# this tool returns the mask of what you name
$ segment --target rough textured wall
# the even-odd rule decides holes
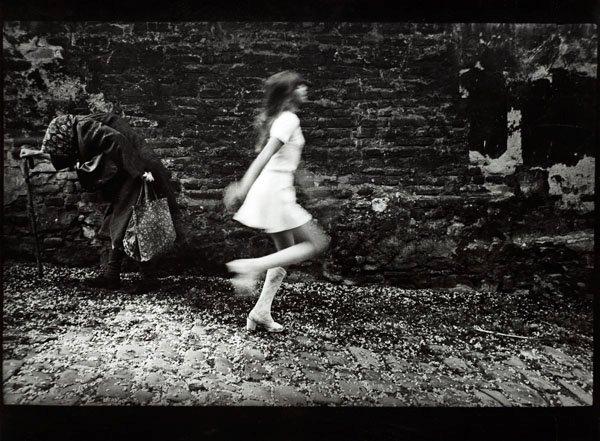
[[[569,140],[583,156],[579,162],[561,162],[562,157],[545,154],[553,143],[552,134],[519,132],[521,121],[537,119],[535,111],[548,103],[536,101],[535,85],[550,75],[565,86],[559,98],[546,94],[555,114],[547,117],[547,124],[569,124],[558,108],[562,95],[590,104],[578,95],[596,75],[595,26],[490,26],[336,23],[143,23],[127,24],[71,23],[7,23],[4,32],[6,149],[14,136],[41,136],[49,120],[58,112],[88,113],[94,110],[112,110],[125,116],[146,138],[172,170],[192,238],[185,260],[207,268],[237,256],[258,255],[272,249],[266,237],[233,223],[221,204],[222,187],[241,176],[254,156],[251,123],[261,99],[261,80],[282,69],[296,69],[312,80],[311,103],[302,109],[301,119],[307,143],[298,176],[299,200],[315,215],[333,237],[330,253],[304,270],[332,279],[380,281],[416,286],[465,284],[509,289],[528,286],[560,273],[560,284],[587,283],[590,246],[593,151]],[[71,172],[52,173],[48,164],[39,164],[34,181],[47,256],[68,262],[97,260],[97,254],[86,251],[101,217],[93,194],[82,194]],[[9,251],[20,254],[31,250],[23,193],[15,164],[5,158],[5,235]],[[585,186],[574,200],[572,186]],[[548,262],[558,262],[549,271],[544,265]]]
[[[568,291],[590,288],[593,265],[594,174],[598,124],[597,104],[597,28],[591,25],[461,25],[457,30],[461,97],[470,128],[469,155],[471,164],[479,169],[482,175],[476,182],[506,201],[504,210],[498,214],[504,219],[504,251],[499,255],[516,270],[511,277],[511,286],[523,267],[530,271],[534,286],[546,290],[553,285]]]

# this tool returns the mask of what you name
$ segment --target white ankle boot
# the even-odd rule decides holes
[[[257,303],[247,317],[246,329],[253,332],[257,327],[261,327],[270,332],[279,332],[283,331],[284,327],[278,323],[274,321],[271,315],[271,306],[273,299],[281,284],[287,272],[281,267],[275,267],[267,271],[263,288]]]

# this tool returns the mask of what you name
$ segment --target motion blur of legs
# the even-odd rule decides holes
[[[4,122],[3,293],[3,401],[10,405],[72,406],[511,407],[588,407],[592,405],[595,164],[598,128],[597,26],[591,21],[543,20],[494,23],[444,20],[370,21],[367,13],[356,20],[266,21],[11,21],[3,21]],[[357,427],[368,419],[360,418],[350,424],[332,425],[350,438],[385,439]],[[301,429],[286,418],[310,413],[293,412],[276,422],[286,429],[272,438],[301,438]],[[429,423],[432,440],[448,436]]]

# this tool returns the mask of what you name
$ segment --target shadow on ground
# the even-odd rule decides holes
[[[523,291],[511,294],[428,289],[412,290],[381,286],[340,286],[327,283],[286,283],[274,304],[274,317],[288,328],[283,334],[248,333],[242,328],[254,299],[235,297],[227,280],[191,274],[162,278],[159,290],[138,296],[121,291],[110,292],[83,287],[78,281],[95,273],[90,269],[49,266],[43,280],[36,280],[34,265],[8,262],[4,274],[4,326],[3,389],[5,404],[88,405],[102,404],[300,406],[326,405],[343,406],[576,406],[592,404],[592,301],[564,296],[544,297]],[[130,283],[135,276],[126,273],[125,280]]]

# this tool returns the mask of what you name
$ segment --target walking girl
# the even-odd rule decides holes
[[[252,291],[259,276],[266,271],[265,281],[259,299],[247,317],[247,330],[253,330],[260,327],[270,332],[280,332],[285,328],[273,320],[271,310],[273,299],[286,274],[286,267],[309,259],[323,252],[328,247],[329,237],[312,221],[312,216],[296,202],[294,183],[294,173],[300,161],[302,149],[305,143],[297,113],[301,104],[307,101],[307,84],[299,74],[289,71],[283,71],[268,78],[265,84],[265,96],[264,107],[256,122],[259,134],[256,147],[259,153],[241,180],[230,185],[225,192],[225,206],[232,211],[239,207],[233,218],[246,226],[264,230],[274,242],[277,252],[258,258],[233,260],[227,264],[229,271],[235,273],[232,283],[238,293]]]

